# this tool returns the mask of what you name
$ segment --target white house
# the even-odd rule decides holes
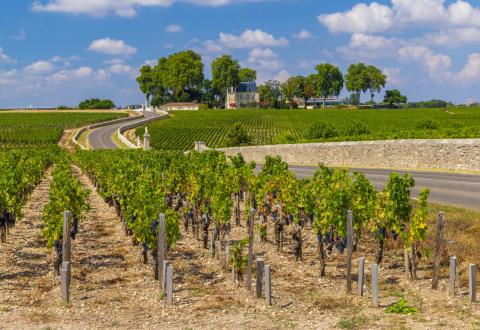
[[[160,106],[160,109],[166,111],[193,111],[200,110],[201,104],[194,102],[173,102],[171,103],[167,103]]]
[[[227,89],[226,101],[225,106],[226,109],[232,109],[243,108],[251,106],[256,106],[260,101],[260,95],[257,86],[255,82],[241,82],[237,88],[231,88]]]

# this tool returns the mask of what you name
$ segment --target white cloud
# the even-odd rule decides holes
[[[136,8],[143,6],[169,6],[175,1],[171,0],[96,0],[92,1],[78,0],[52,0],[45,2],[35,1],[32,6],[32,10],[39,12],[59,12],[75,14],[85,14],[93,16],[103,16],[112,13],[119,16],[128,17],[136,16]]]
[[[168,26],[165,29],[166,32],[171,33],[179,33],[183,31],[183,27],[177,24],[173,24]]]
[[[439,31],[438,32],[426,34],[424,37],[420,38],[421,42],[433,45],[451,47],[456,47],[465,45],[469,45],[473,43],[480,43],[480,28],[472,27],[465,27],[463,28],[457,28]]]
[[[92,78],[95,72],[91,67],[84,66],[76,69],[68,70],[62,70],[53,74],[45,79],[49,82],[58,83],[69,81],[81,80],[87,78]]]
[[[27,66],[23,69],[26,72],[30,74],[37,74],[51,71],[55,67],[48,61],[40,61],[42,60],[35,62]]]
[[[11,64],[16,62],[17,61],[11,58],[6,54],[4,52],[1,46],[0,49],[0,63],[5,62],[3,63]]]
[[[480,53],[472,53],[469,57],[467,62],[463,69],[455,75],[455,78],[459,84],[467,84],[476,81],[480,80]]]
[[[285,38],[281,37],[277,39],[273,35],[258,29],[254,30],[248,29],[238,36],[232,34],[220,33],[219,41],[218,42],[226,47],[231,48],[245,48],[264,47],[285,46],[289,44],[289,41]]]
[[[206,54],[213,53],[218,53],[223,51],[224,50],[223,47],[216,42],[212,40],[208,40],[204,42],[203,42],[202,46],[203,46],[199,51],[202,53]]]
[[[283,83],[284,82],[290,77],[290,76],[289,72],[285,70],[281,70],[280,72],[276,74],[273,78],[273,80],[276,80]]]
[[[137,69],[134,68],[129,65],[125,64],[121,64],[120,63],[116,64],[112,64],[108,69],[109,72],[113,74],[124,74],[128,75],[135,76],[137,72]]]
[[[32,10],[38,12],[54,12],[76,14],[84,14],[94,16],[103,16],[111,14],[124,17],[132,17],[136,15],[139,8],[144,7],[167,7],[177,2],[184,2],[198,5],[209,6],[219,6],[232,4],[240,2],[260,2],[263,0],[44,0],[40,1],[35,1],[32,5]]]
[[[242,66],[248,66],[258,70],[264,70],[268,71],[277,70],[283,67],[283,62],[278,59],[278,55],[273,51],[269,48],[263,49],[259,48],[255,48],[250,51],[248,59],[244,62],[242,62]]]
[[[442,54],[436,54],[431,50],[427,47],[423,46],[406,46],[408,47],[401,48],[398,53],[400,58],[401,59],[406,61],[411,60],[419,63],[423,65],[427,70],[431,78],[442,78],[450,76],[449,70],[451,66],[452,62],[451,58],[449,56]]]
[[[366,33],[379,32],[388,30],[394,26],[394,12],[390,7],[373,2],[369,5],[362,3],[356,5],[349,11],[330,14],[326,14],[318,16],[318,20],[328,28],[332,32],[357,32]]]
[[[135,54],[137,51],[137,49],[129,45],[122,40],[117,40],[113,39],[106,37],[108,38],[99,39],[94,41],[90,44],[88,49],[95,52],[100,53],[111,55],[118,55],[129,56]]]
[[[318,16],[319,22],[324,25],[332,32],[367,33],[375,33],[389,31],[396,29],[409,28],[416,25],[432,27],[432,26],[453,27],[480,27],[480,8],[472,6],[470,3],[463,0],[458,0],[447,5],[446,0],[391,0],[392,4],[388,6],[373,2],[369,5],[362,3],[356,5],[350,10],[343,12],[339,12],[328,14],[323,14]]]
[[[396,87],[401,86],[405,78],[403,77],[401,68],[391,67],[387,67],[383,69],[383,72],[387,77],[388,84],[393,86]]]
[[[298,33],[294,33],[292,36],[297,39],[302,40],[310,39],[314,37],[313,36],[309,31],[302,29],[304,30],[299,31]]]
[[[392,56],[396,54],[399,47],[406,44],[404,40],[393,38],[387,38],[383,36],[372,35],[360,33],[354,33],[351,37],[349,43],[345,46],[337,48],[337,52],[350,59],[373,59]]]

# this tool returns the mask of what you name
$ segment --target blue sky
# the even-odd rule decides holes
[[[91,97],[110,98],[120,105],[141,103],[143,99],[134,79],[140,66],[177,51],[191,48],[202,54],[208,77],[210,61],[223,53],[232,54],[245,66],[257,69],[260,82],[270,79],[284,80],[292,75],[313,73],[315,65],[327,61],[338,65],[345,71],[349,64],[361,61],[378,66],[389,76],[388,88],[398,88],[412,100],[440,98],[459,103],[464,102],[471,96],[480,101],[480,1],[408,0],[368,1],[284,0],[5,0],[0,3],[0,107],[76,105],[81,99]]]

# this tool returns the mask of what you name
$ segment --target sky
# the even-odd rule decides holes
[[[283,81],[293,75],[314,73],[316,65],[326,62],[338,65],[344,73],[351,63],[363,62],[377,66],[388,76],[387,89],[398,88],[413,101],[437,98],[464,104],[470,97],[480,101],[480,0],[388,0],[375,2],[346,0],[33,0],[3,0],[0,4],[0,108],[13,107],[53,107],[61,104],[73,106],[86,97],[111,98],[117,105],[140,104],[144,100],[135,81],[139,68],[146,63],[154,63],[159,58],[181,50],[193,49],[202,55],[206,76],[210,76],[210,62],[221,54],[230,54],[239,60],[240,65],[258,70],[258,83],[271,79]],[[376,99],[381,100],[382,93]]]

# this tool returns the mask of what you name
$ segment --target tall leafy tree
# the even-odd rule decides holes
[[[344,82],[343,75],[340,69],[336,66],[327,63],[323,63],[316,67],[317,73],[314,79],[315,93],[323,99],[323,107],[325,107],[327,97],[331,97],[338,96],[343,88]]]
[[[167,62],[167,76],[165,77],[166,85],[172,90],[172,96],[175,101],[186,101],[190,99],[190,95],[194,94],[201,89],[204,78],[203,69],[203,63],[200,55],[191,50],[176,53],[169,56]]]
[[[150,106],[150,97],[154,94],[156,85],[155,83],[154,72],[153,68],[149,65],[145,65],[140,68],[140,74],[136,79],[139,85],[139,87],[143,94],[145,94],[145,103],[147,107]]]
[[[220,96],[221,100],[225,100],[226,92],[227,88],[235,88],[239,85],[240,79],[239,74],[240,66],[237,60],[228,55],[222,55],[214,60],[211,65],[212,77],[212,86],[218,96]]]
[[[380,93],[383,87],[384,88],[385,87],[387,80],[387,76],[378,68],[372,65],[370,65],[366,67],[367,90],[368,90],[370,91],[371,101],[373,104],[375,93]]]
[[[282,84],[282,90],[285,97],[290,103],[290,107],[294,106],[293,105],[293,100],[296,98],[300,98],[304,100],[305,100],[305,90],[306,78],[300,75],[298,76],[290,77],[286,82]]]
[[[242,82],[252,82],[256,81],[257,77],[257,71],[253,69],[249,68],[243,68],[239,70],[239,80]]]
[[[345,76],[345,85],[346,89],[350,92],[354,92],[358,97],[354,100],[358,100],[358,104],[360,100],[360,96],[362,92],[364,93],[368,90],[367,71],[367,66],[363,63],[359,63],[357,64],[353,64],[349,66],[347,73]]]

